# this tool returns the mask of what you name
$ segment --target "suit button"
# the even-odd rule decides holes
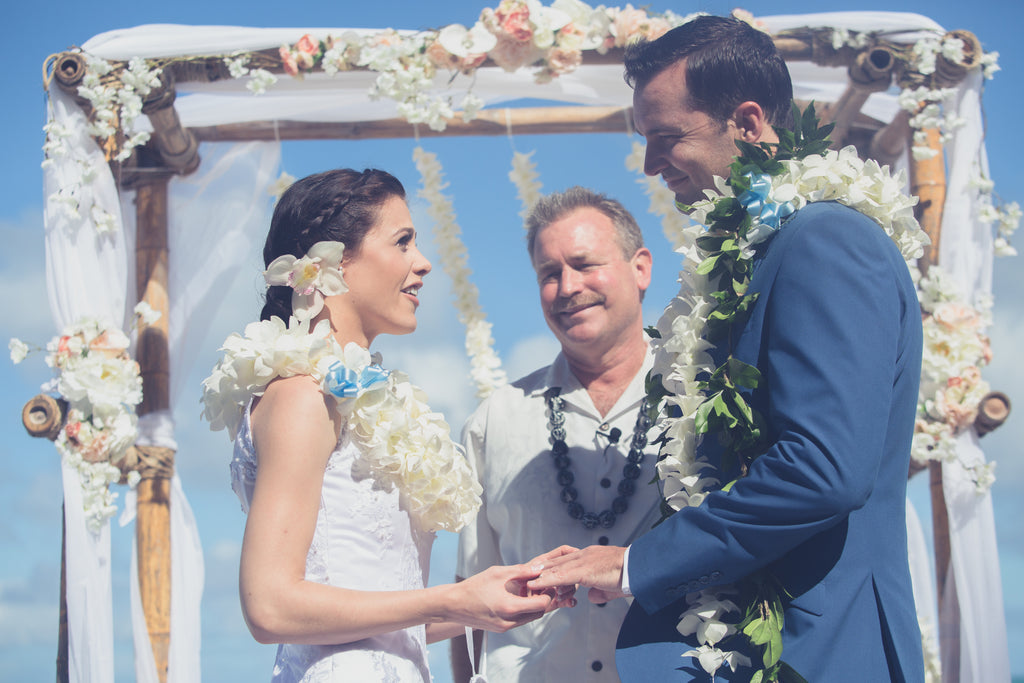
[[[710,575],[710,579],[714,581],[720,580],[721,576],[721,572],[716,570],[717,571],[713,571]]]
[[[603,670],[603,666],[602,661],[596,660],[591,663],[591,669],[596,672]]]
[[[706,585],[709,581],[709,577],[706,575],[702,575],[699,580],[701,584],[705,584]]]

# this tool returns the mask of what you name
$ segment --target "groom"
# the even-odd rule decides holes
[[[600,601],[632,594],[635,599],[620,632],[616,660],[623,681],[708,679],[695,659],[680,656],[698,645],[675,630],[689,593],[730,583],[767,568],[784,586],[783,659],[808,681],[923,681],[923,662],[908,569],[905,524],[905,491],[920,372],[922,338],[919,307],[908,270],[896,246],[871,219],[835,203],[813,203],[794,214],[758,252],[749,289],[759,294],[749,317],[727,335],[734,357],[759,369],[762,383],[746,398],[766,422],[767,448],[730,490],[709,493],[701,506],[682,509],[626,547],[591,546],[551,561],[531,589],[578,583],[593,587],[590,599]],[[751,143],[778,142],[771,125],[785,125],[793,92],[788,72],[769,36],[736,19],[702,16],[654,40],[626,50],[626,78],[634,89],[635,129],[647,139],[645,173],[660,174],[682,205],[697,202],[716,176],[727,177],[738,139]],[[699,444],[696,455],[722,467],[714,433]],[[718,679],[750,681],[751,669],[720,667]],[[720,345],[709,350],[717,366],[729,352]]]

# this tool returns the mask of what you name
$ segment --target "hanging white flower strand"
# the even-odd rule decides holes
[[[460,238],[461,231],[456,221],[452,202],[442,191],[447,185],[444,181],[441,165],[435,154],[426,152],[421,146],[414,148],[413,157],[421,177],[422,187],[418,194],[428,201],[428,213],[434,221],[434,233],[442,267],[451,279],[456,298],[455,304],[460,320],[466,328],[466,350],[470,359],[472,377],[477,387],[477,395],[482,398],[488,396],[496,389],[507,384],[507,375],[501,367],[501,361],[494,349],[494,340],[491,333],[491,323],[487,322],[479,304],[478,289],[470,280],[471,273],[467,265],[468,258],[465,246]]]
[[[538,181],[539,175],[536,170],[536,165],[532,160],[533,151],[527,154],[514,151],[512,159],[512,169],[509,173],[508,178],[515,186],[517,190],[517,196],[522,205],[520,215],[524,222],[541,196],[542,184]]]

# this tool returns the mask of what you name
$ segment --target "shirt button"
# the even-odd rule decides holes
[[[610,479],[606,478],[602,478],[600,481],[600,485],[601,487],[606,489],[610,487],[612,483]]]
[[[598,540],[598,544],[604,546],[604,545],[608,545],[610,539],[606,536],[600,536]]]
[[[598,672],[603,669],[603,665],[601,661],[596,660],[592,662],[591,667],[593,671]]]
[[[603,423],[599,426],[599,430],[602,432],[607,432],[611,426],[607,423]]]

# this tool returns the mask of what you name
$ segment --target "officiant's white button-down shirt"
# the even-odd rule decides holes
[[[651,355],[607,416],[600,416],[587,393],[569,369],[566,360],[560,353],[554,363],[494,392],[468,419],[463,436],[469,460],[483,487],[483,505],[478,516],[460,535],[457,574],[466,578],[492,565],[524,563],[563,544],[581,547],[598,544],[625,546],[652,527],[659,517],[659,486],[652,484],[657,448],[649,444],[644,450],[643,468],[628,507],[611,528],[586,529],[579,520],[571,518],[559,496],[562,488],[557,482],[544,394],[550,387],[561,387],[567,442],[578,500],[587,512],[599,513],[611,507],[619,485],[644,392],[644,381],[652,362]],[[630,602],[622,598],[601,606],[591,604],[582,588],[577,594],[578,606],[555,611],[540,619],[505,633],[487,633],[486,677],[493,683],[512,681],[618,681],[614,658],[616,637]],[[619,431],[618,442],[608,445],[614,429]],[[653,440],[657,430],[650,428],[647,436]]]

